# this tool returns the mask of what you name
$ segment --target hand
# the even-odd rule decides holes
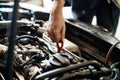
[[[65,26],[65,22],[63,17],[62,12],[60,12],[54,11],[51,15],[50,13],[49,24],[48,22],[48,27],[47,31],[49,36],[53,42],[55,42],[59,43],[59,42],[64,40],[65,36],[66,27]]]

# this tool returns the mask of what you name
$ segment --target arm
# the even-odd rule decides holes
[[[60,43],[59,42],[64,40],[65,34],[65,29],[66,31],[65,26],[65,24],[62,12],[62,8],[64,7],[65,1],[66,0],[54,0],[53,3],[53,7],[50,13],[48,25],[48,27],[47,31],[49,36],[52,40],[54,42]]]

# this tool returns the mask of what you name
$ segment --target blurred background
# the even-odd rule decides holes
[[[22,3],[28,3],[28,4],[40,6],[49,10],[51,9],[52,5],[52,0],[21,0]],[[117,38],[120,40],[120,19],[119,22],[117,30],[115,36]],[[94,16],[93,23],[91,24],[95,25],[96,23],[96,18]],[[69,10],[67,11],[66,12],[65,14],[67,14],[67,12],[69,12],[69,13],[71,16],[70,12],[70,8],[66,10]]]

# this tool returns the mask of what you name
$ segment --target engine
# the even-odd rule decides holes
[[[19,13],[20,15],[18,17],[16,29],[16,36],[14,45],[14,49],[13,54],[14,54],[13,59],[13,64],[12,69],[13,71],[12,80],[119,80],[119,75],[120,77],[119,70],[116,66],[120,63],[119,62],[113,63],[110,64],[109,67],[104,64],[100,62],[95,59],[92,60],[82,56],[80,56],[66,49],[62,49],[62,52],[57,52],[57,48],[55,43],[52,42],[46,32],[47,22],[46,20],[38,19],[37,19],[33,16],[42,15],[37,12],[33,12],[32,10],[24,9],[25,8],[21,8],[19,9]],[[6,80],[6,76],[7,72],[6,69],[8,65],[6,63],[7,60],[5,60],[9,57],[8,54],[9,54],[8,49],[9,42],[8,37],[9,33],[8,35],[9,24],[11,23],[10,19],[11,21],[10,15],[12,15],[11,6],[11,5],[3,3],[4,4],[0,3],[0,80]]]

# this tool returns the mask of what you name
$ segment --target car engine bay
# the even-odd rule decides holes
[[[41,11],[35,11],[21,7],[20,7],[18,11],[18,14],[16,28],[16,35],[14,43],[13,60],[13,65],[11,66],[13,71],[11,80],[120,80],[120,71],[119,73],[120,67],[120,47],[116,45],[120,44],[120,41],[110,35],[109,33],[102,31],[95,27],[89,28],[87,27],[92,25],[85,24],[85,23],[70,19],[65,20],[66,22],[67,30],[66,35],[66,39],[67,39],[76,44],[79,46],[80,51],[80,55],[65,48],[64,47],[61,53],[57,52],[57,48],[55,43],[52,42],[46,32],[47,25],[47,21],[49,14]],[[8,49],[9,41],[8,37],[9,33],[9,27],[11,22],[12,16],[13,7],[12,7],[11,3],[0,3],[0,80],[6,80],[7,75],[9,75],[6,69],[8,68],[7,61],[8,56],[9,52]],[[99,32],[97,31],[100,30]]]

